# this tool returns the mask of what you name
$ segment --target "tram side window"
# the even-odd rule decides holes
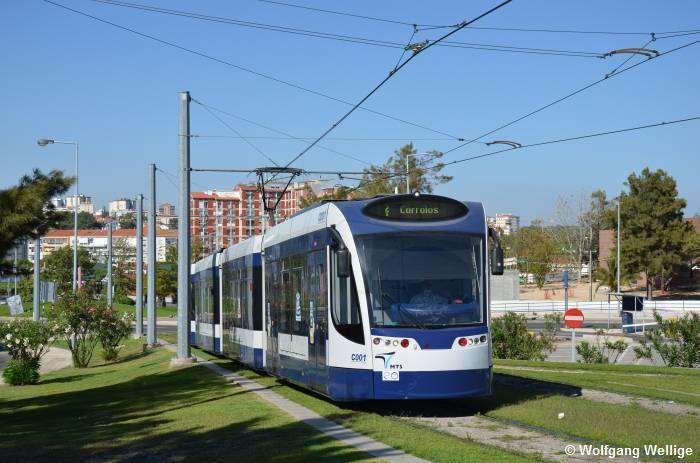
[[[337,260],[335,254],[333,256],[333,279],[332,283],[333,299],[332,314],[333,322],[337,331],[346,338],[354,342],[364,344],[364,338],[359,303],[354,275],[351,268],[350,276],[346,278],[339,278],[337,275]]]

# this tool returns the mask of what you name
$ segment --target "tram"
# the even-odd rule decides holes
[[[492,358],[489,330],[489,274],[503,274],[503,253],[496,234],[487,227],[482,203],[462,202],[442,196],[417,194],[385,196],[369,199],[326,202],[304,210],[265,232],[196,262],[191,266],[190,344],[237,360],[251,367],[285,379],[339,401],[386,399],[433,399],[483,396],[491,394]]]

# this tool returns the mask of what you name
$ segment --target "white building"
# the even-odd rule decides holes
[[[133,199],[125,198],[109,201],[108,206],[108,210],[109,216],[114,217],[119,217],[125,214],[135,212],[135,202]]]
[[[516,215],[512,214],[498,214],[494,217],[487,217],[487,224],[492,227],[497,229],[504,235],[509,235],[518,231],[520,227],[520,217]]]
[[[74,194],[73,196],[68,196],[64,198],[54,198],[50,201],[58,211],[72,211],[75,209],[75,205],[77,202],[78,211],[93,214],[95,210],[92,198],[84,195],[78,195],[77,198]]]
[[[78,231],[78,245],[88,250],[93,258],[101,262],[106,262],[107,254],[108,230],[82,229]],[[73,247],[73,230],[60,230],[54,229],[47,232],[41,239],[41,255],[42,259],[58,248],[69,245]],[[177,241],[177,231],[156,229],[156,261],[164,262],[168,246],[175,245]],[[128,247],[131,258],[135,259],[136,241],[136,229],[118,229],[113,231],[113,253],[116,246],[124,244]],[[34,253],[34,240],[28,240],[28,259],[33,261]],[[144,262],[146,259],[146,243],[147,231],[144,227],[143,236],[143,248]]]

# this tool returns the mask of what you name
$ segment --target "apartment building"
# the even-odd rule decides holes
[[[509,235],[518,231],[520,227],[520,217],[516,215],[512,214],[498,214],[494,217],[487,217],[487,224],[491,227],[498,229],[503,235]]]

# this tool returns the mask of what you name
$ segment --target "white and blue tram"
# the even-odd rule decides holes
[[[264,233],[194,263],[191,270],[190,344],[239,360],[249,366],[292,381],[336,400],[456,398],[490,395],[492,362],[489,328],[489,273],[502,274],[503,255],[495,233],[489,233],[482,204],[437,196],[416,194],[387,196],[364,200],[327,202],[302,211]]]

